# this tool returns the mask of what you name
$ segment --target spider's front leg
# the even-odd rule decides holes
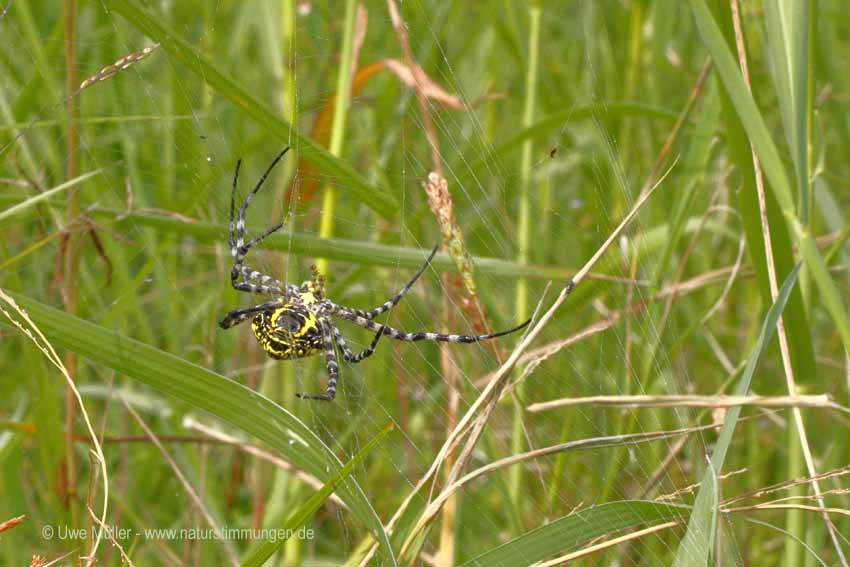
[[[282,228],[283,223],[279,223],[246,242],[246,212],[254,197],[261,188],[275,166],[290,148],[287,147],[274,159],[258,182],[246,197],[237,214],[235,203],[235,198],[241,161],[239,160],[235,169],[231,194],[229,228],[229,236],[228,241],[234,262],[231,272],[231,282],[234,289],[245,292],[275,295],[281,295],[286,291],[291,292],[295,287],[286,285],[282,282],[258,271],[245,264],[245,258],[251,248],[270,235]]]
[[[262,311],[276,308],[282,304],[282,299],[278,299],[260,304],[249,308],[233,310],[227,313],[218,323],[221,329],[227,329],[241,323]]]

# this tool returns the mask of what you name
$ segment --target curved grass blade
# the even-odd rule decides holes
[[[800,193],[801,219],[808,219],[809,191],[809,140],[808,123],[811,101],[809,95],[809,47],[810,7],[808,0],[768,0],[764,5],[768,44],[779,106],[788,143],[795,166],[797,186]]]
[[[807,542],[788,531],[783,529],[776,525],[753,518],[744,517],[743,519],[749,523],[773,530],[785,537],[792,539],[804,549],[809,555],[813,561],[817,561],[821,567],[830,567]]]
[[[56,345],[75,352],[89,359],[146,384],[165,394],[203,410],[255,437],[278,451],[295,466],[320,479],[333,479],[342,469],[342,463],[314,432],[288,411],[256,392],[209,370],[151,346],[51,307],[18,293],[8,293],[23,307],[49,340]],[[359,485],[352,479],[345,479],[338,487],[338,492],[357,518],[377,538],[385,554],[396,564],[394,556],[380,520]]]
[[[81,175],[57,186],[27,199],[11,207],[0,212],[0,221],[21,212],[38,203],[49,198],[54,195],[60,192],[71,188],[100,173],[99,169]]]
[[[109,9],[122,15],[129,22],[150,38],[159,43],[161,47],[197,75],[219,94],[228,99],[285,143],[291,143],[302,157],[314,164],[317,168],[335,179],[338,184],[350,190],[368,206],[386,218],[391,219],[400,207],[395,195],[386,188],[371,185],[347,163],[332,155],[323,147],[288,123],[254,97],[233,79],[215,66],[199,51],[156,18],[151,15],[134,0],[109,3]]]
[[[762,115],[743,79],[741,72],[718,26],[704,0],[689,0],[696,24],[703,42],[711,55],[716,69],[729,95],[736,112],[744,127],[779,203],[785,215],[793,214],[794,204],[791,187],[787,177],[777,148],[772,138]]]
[[[562,553],[577,549],[594,539],[604,535],[644,524],[655,524],[683,517],[690,509],[684,506],[645,501],[619,501],[593,507],[570,514],[543,526],[532,530],[518,537],[463,563],[460,567],[509,567],[528,566],[555,554]]]
[[[324,486],[299,507],[284,523],[282,527],[282,534],[289,534],[302,527],[335,490],[339,485],[365,457],[393,428],[394,424],[390,423],[370,441],[327,481]],[[242,567],[261,567],[284,543],[289,536],[265,542],[246,560],[242,563]]]
[[[824,261],[808,228],[796,213],[791,186],[776,147],[761,113],[743,78],[737,63],[730,50],[717,23],[707,6],[705,0],[689,0],[690,5],[702,40],[711,55],[718,73],[739,119],[746,132],[752,147],[758,156],[765,175],[808,267],[823,299],[823,304],[836,326],[846,350],[850,351],[850,317],[836,285],[826,269]],[[796,156],[799,146],[805,142],[800,141],[793,150]],[[806,136],[806,132],[798,132],[798,136]],[[805,100],[799,104],[807,104]]]
[[[738,406],[729,409],[712,455],[709,467],[704,474],[688,525],[687,531],[678,548],[674,567],[688,567],[692,566],[705,567],[711,549],[716,526],[716,504],[718,496],[715,479],[720,474],[742,407]],[[783,283],[776,300],[768,311],[760,333],[746,364],[735,392],[739,396],[746,395],[749,391],[751,382],[761,356],[774,334],[778,320],[794,287],[801,264],[797,264]]]
[[[773,302],[759,201],[752,147],[749,138],[725,88],[721,82],[722,124],[726,153],[740,171],[740,187],[737,191],[736,205],[740,215],[749,253],[755,272],[759,292],[767,308]],[[816,374],[814,349],[807,310],[804,306],[803,295],[799,287],[792,292],[784,311],[792,365],[796,376],[811,376]],[[796,264],[794,238],[790,231],[785,217],[771,191],[765,191],[767,220],[770,227],[774,263],[777,276],[781,282]],[[731,5],[720,3],[714,15],[717,23],[723,27],[724,36],[731,50],[735,44]]]

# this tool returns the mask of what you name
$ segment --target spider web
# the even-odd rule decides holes
[[[340,455],[351,456],[391,420],[401,434],[388,437],[356,476],[385,522],[434,460],[451,424],[468,410],[500,364],[487,344],[451,345],[443,364],[439,345],[381,340],[379,354],[357,365],[341,364],[340,393],[333,405],[293,400],[293,392],[321,392],[327,379],[321,357],[281,362],[265,358],[246,324],[223,334],[214,323],[226,310],[255,303],[254,298],[228,292],[230,263],[226,230],[232,172],[238,157],[244,158],[238,195],[243,198],[284,144],[200,82],[162,50],[81,94],[83,171],[101,170],[97,188],[81,191],[81,204],[100,243],[85,240],[79,312],[88,318],[251,385],[298,414]],[[624,433],[646,433],[701,424],[700,410],[675,409],[652,411],[582,405],[538,413],[523,412],[519,431],[515,407],[567,397],[688,392],[695,381],[682,360],[670,360],[662,347],[645,372],[640,367],[655,339],[671,345],[680,337],[676,326],[659,331],[657,310],[628,308],[654,302],[647,283],[659,278],[654,254],[634,249],[647,227],[638,218],[606,256],[605,280],[587,280],[598,292],[569,300],[530,348],[534,349],[575,335],[593,324],[621,317],[608,328],[543,359],[493,412],[466,470],[521,452],[565,442]],[[528,180],[535,219],[529,263],[576,271],[608,236],[635,201],[660,145],[640,140],[647,131],[662,140],[671,122],[613,118],[615,93],[593,33],[615,34],[606,18],[583,1],[575,9],[584,21],[543,23],[537,120],[566,111],[564,119],[535,135]],[[292,284],[306,280],[315,257],[292,252],[300,235],[318,236],[324,187],[335,186],[339,194],[333,217],[337,238],[428,250],[439,238],[439,226],[429,210],[421,184],[432,168],[423,119],[413,91],[385,72],[352,97],[342,156],[373,183],[392,188],[401,204],[394,221],[385,221],[355,199],[345,180],[299,166],[297,147],[288,155],[248,211],[248,232],[253,236],[284,217],[288,250],[260,246],[248,255],[249,264]],[[492,61],[511,25],[504,14],[475,43],[463,37],[467,22],[439,4],[412,3],[403,7],[413,51],[433,82],[474,107],[466,113],[428,103],[455,212],[472,255],[513,261],[517,253],[517,188],[521,181],[521,146],[502,152],[501,145],[521,129],[524,67],[490,69],[479,61]],[[523,463],[519,510],[509,506],[513,467],[485,476],[460,491],[459,557],[469,558],[579,507],[674,492],[693,479],[692,458],[677,453],[660,473],[657,466],[676,445],[674,440],[562,453]],[[169,6],[169,25],[260,98],[285,114],[281,86],[288,73],[295,77],[296,124],[307,133],[333,95],[341,34],[340,17],[330,7],[301,2],[291,44],[274,44],[282,14],[267,4],[256,10],[220,2],[204,8],[199,23],[178,5]],[[7,123],[0,155],[0,178],[21,181],[0,186],[3,195],[15,197],[57,185],[68,159],[52,136],[62,132],[63,100],[55,69],[64,66],[56,17],[35,6],[36,29],[29,31],[16,3],[0,23],[8,41],[2,49],[7,81],[0,103]],[[256,470],[229,449],[175,448],[198,478],[222,490],[236,489],[235,504],[220,502],[230,525],[250,521],[255,492],[268,497],[263,526],[304,497],[285,471]],[[431,268],[398,307],[378,320],[410,331],[431,330],[475,334],[469,312]],[[327,295],[337,303],[365,309],[378,305],[403,285],[415,270],[357,260],[331,260]],[[118,16],[91,4],[81,8],[80,79],[149,43]],[[167,434],[183,434],[178,417],[194,412],[91,365],[84,366],[84,391],[94,401],[114,389],[159,409],[147,415]],[[341,560],[359,545],[363,532],[340,507],[330,506],[311,523],[321,534],[313,553]],[[13,264],[6,283],[57,303],[57,284],[48,278],[57,250],[54,243]],[[494,329],[516,324],[515,278],[477,269],[474,278]],[[359,63],[402,57],[384,5],[371,6]],[[57,228],[49,208],[8,221],[7,259]],[[662,534],[648,537],[630,550],[636,565],[663,565],[675,551],[675,538]],[[528,310],[546,310],[565,282],[530,277]],[[218,242],[209,243],[177,227],[186,219],[217,224]],[[241,485],[217,480],[216,458],[255,477]],[[342,321],[339,325],[353,349],[368,347],[370,335]],[[719,266],[734,262],[737,241],[717,240]],[[458,409],[451,410],[444,368],[458,375]],[[138,213],[170,218],[169,230],[156,229],[137,218]],[[570,51],[575,61],[555,64],[566,41],[587,45]],[[711,451],[697,432],[686,451]],[[438,551],[438,526],[432,530],[423,552]],[[568,85],[563,75],[572,63],[583,82]],[[106,431],[121,431],[114,407],[106,420]],[[3,385],[12,400],[22,397],[19,386]],[[485,17],[485,7],[470,7],[468,18]],[[506,356],[520,337],[501,339]],[[699,195],[693,210],[705,210],[710,198]],[[31,46],[31,34],[49,46],[43,52]],[[444,328],[446,298],[454,328]],[[630,164],[645,165],[635,172],[621,165],[627,153]],[[616,142],[621,136],[635,143],[626,149]],[[659,195],[646,208],[664,207]],[[105,283],[110,263],[114,285]],[[98,385],[115,378],[114,388]],[[315,183],[315,196],[303,191]],[[693,67],[680,73],[695,78]]]

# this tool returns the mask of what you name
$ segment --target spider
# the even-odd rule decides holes
[[[339,373],[336,348],[340,351],[344,360],[351,363],[358,363],[373,354],[383,334],[400,341],[433,341],[455,343],[473,343],[506,335],[524,328],[530,320],[508,330],[489,334],[474,336],[428,332],[410,333],[376,322],[375,318],[395,306],[426,270],[437,251],[437,246],[433,249],[423,265],[399,292],[380,306],[367,311],[340,305],[324,297],[324,279],[313,266],[311,279],[299,286],[285,283],[249,267],[245,262],[246,255],[252,247],[282,227],[283,222],[246,241],[245,215],[250,204],[275,166],[288,151],[288,146],[274,159],[235,215],[235,196],[241,160],[237,160],[231,196],[229,231],[229,244],[234,263],[231,272],[231,282],[234,289],[245,292],[273,296],[271,300],[246,308],[229,311],[219,322],[221,329],[227,329],[252,318],[252,327],[255,337],[269,356],[275,359],[291,359],[307,357],[323,353],[329,378],[325,392],[321,394],[297,394],[298,398],[331,401],[335,397]],[[369,347],[357,353],[352,351],[334,321],[335,318],[346,320],[376,333]]]

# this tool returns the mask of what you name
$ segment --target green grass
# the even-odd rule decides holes
[[[767,0],[740,3],[750,83],[742,76],[729,1],[403,2],[400,6],[413,56],[434,84],[470,105],[464,112],[429,101],[455,220],[470,255],[483,315],[439,274],[457,270],[458,250],[442,254],[385,322],[409,330],[473,331],[474,323],[505,329],[539,306],[538,318],[626,216],[645,188],[667,175],[630,225],[538,332],[508,376],[512,383],[491,412],[476,400],[522,337],[503,337],[500,352],[483,345],[438,346],[381,339],[377,354],[357,365],[341,364],[340,394],[330,405],[299,400],[293,394],[323,390],[327,375],[320,357],[281,362],[266,358],[246,324],[224,332],[215,324],[225,312],[254,300],[230,289],[227,220],[233,168],[243,158],[238,194],[244,196],[283,146],[293,146],[248,213],[253,235],[283,218],[287,225],[249,256],[251,265],[297,283],[309,278],[311,263],[326,268],[328,297],[362,309],[382,303],[412,275],[442,233],[421,185],[434,166],[417,95],[386,68],[366,79],[358,73],[377,60],[406,60],[385,3],[367,3],[368,19],[355,70],[351,68],[354,37],[364,31],[353,2],[81,3],[75,15],[53,2],[12,2],[0,26],[0,259],[0,283],[63,357],[75,378],[104,453],[109,486],[107,526],[126,530],[97,548],[97,565],[136,564],[365,565],[524,565],[582,552],[581,565],[844,565],[850,555],[850,473],[758,493],[763,488],[850,465],[850,412],[828,407],[613,407],[595,401],[537,413],[525,409],[534,402],[605,395],[827,394],[842,408],[850,407],[848,272],[850,221],[850,58],[850,10],[842,0]],[[69,394],[61,374],[6,316],[0,313],[0,523],[25,514],[24,521],[0,533],[0,564],[85,555],[93,540],[58,536],[70,529],[98,531],[87,507],[100,514],[104,481],[79,407],[67,428]],[[207,529],[210,523],[230,529],[292,529],[289,537],[155,537],[145,529]],[[68,75],[80,81],[156,41],[161,47],[143,60],[81,91],[65,86]],[[444,444],[457,418],[470,422],[487,415],[479,436],[465,431],[444,462]],[[772,258],[768,258],[755,166],[763,173]],[[120,400],[130,403],[165,446],[171,465]],[[340,323],[352,347],[369,345],[369,334]],[[66,97],[79,105],[78,135],[67,123]],[[325,108],[337,102],[342,111],[326,117],[327,133],[314,127]],[[63,43],[68,24],[76,27],[76,56]],[[815,493],[821,494],[835,528],[827,528]],[[693,90],[708,58],[712,65],[702,89]]]

